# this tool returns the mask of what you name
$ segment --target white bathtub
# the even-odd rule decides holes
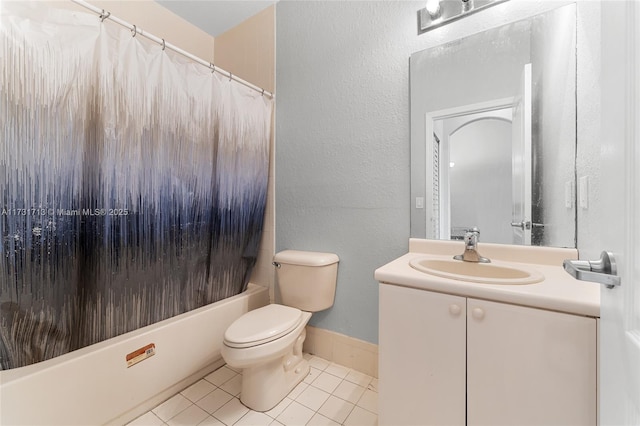
[[[246,292],[201,308],[40,363],[0,372],[0,425],[80,425],[125,424],[224,364],[220,354],[224,331],[236,319],[244,313],[269,303],[268,288],[250,284]],[[127,368],[126,355],[151,343],[155,344],[155,355]]]

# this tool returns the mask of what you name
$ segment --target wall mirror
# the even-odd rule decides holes
[[[575,247],[576,231],[575,176],[576,136],[576,8],[574,3],[544,13],[412,54],[410,60],[411,134],[411,237],[434,239],[461,239],[468,228],[478,227],[481,240],[485,242],[563,247]]]

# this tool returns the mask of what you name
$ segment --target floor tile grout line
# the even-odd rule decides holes
[[[342,401],[348,403],[352,406],[346,416],[345,421],[354,411],[355,407],[359,407],[359,408],[377,416],[378,414],[358,404],[364,394],[360,397],[356,403],[353,403],[338,396],[332,393],[328,393],[329,395],[341,400]],[[307,406],[301,402],[296,400],[297,399],[292,399],[292,403],[294,401],[303,406],[314,412],[314,415],[317,414],[321,415],[337,423],[337,421],[332,418],[326,416],[319,411],[326,402],[325,400],[318,410],[315,410]],[[199,406],[198,407],[207,413],[207,417],[212,417],[224,424],[223,420],[215,416],[214,413],[210,413],[206,410]],[[197,404],[188,400],[192,403],[184,409],[177,413],[168,420],[169,421],[176,417],[179,414],[186,410],[193,405],[197,405]],[[239,418],[234,424],[239,422],[243,417],[254,411],[250,409]],[[233,399],[239,399],[239,397],[232,395],[225,391],[221,389],[224,392],[231,396],[231,398],[225,405]],[[265,413],[264,414],[273,420],[277,421],[277,417],[273,417]],[[154,413],[152,412],[156,418],[157,417],[164,424],[169,425],[165,422]],[[320,390],[323,390],[319,388],[313,387]],[[339,423],[343,424],[344,422]],[[205,421],[203,420],[201,423]]]
[[[280,410],[275,417],[265,412],[262,413],[272,421],[268,424],[279,422],[278,418],[293,402],[313,412],[312,418],[316,415],[322,416],[342,425],[353,413],[356,407],[376,417],[377,413],[359,404],[368,391],[377,395],[377,385],[371,385],[377,378],[358,371],[352,368],[329,361],[311,354],[307,359],[312,367],[320,373],[310,382],[300,381],[306,385],[304,390],[299,392],[295,398],[285,397],[291,400],[288,405]],[[221,387],[243,373],[235,370],[225,364],[218,369],[187,387],[170,398],[167,401],[179,394],[190,404],[178,412],[165,422],[153,411],[165,402],[165,401],[149,411],[164,425],[186,410],[195,405],[208,415],[201,423],[211,417],[224,424],[223,420],[213,414],[236,398],[241,405],[240,395],[234,395]],[[342,422],[338,422],[320,412],[331,396],[351,406]],[[297,399],[310,386],[329,395],[315,411]],[[199,402],[218,389],[225,393],[230,399],[212,413],[197,404]],[[363,389],[364,390],[355,403],[333,393],[345,382]],[[215,387],[194,402],[182,393],[202,380]],[[339,380],[338,384],[329,392],[314,384],[323,372]],[[235,373],[219,385],[206,378],[221,368],[225,368]],[[251,413],[260,413],[245,407],[247,411],[238,418],[233,424],[238,423],[243,418]],[[347,378],[353,371],[356,377],[351,380]],[[321,360],[312,365],[310,361],[314,358]],[[365,380],[367,385],[362,385],[363,381],[356,376],[362,376]],[[341,375],[333,374],[341,369]],[[332,366],[337,368],[327,371]],[[324,365],[324,368],[319,368],[319,365]]]
[[[372,412],[361,406],[354,404],[335,395],[330,394],[328,395],[333,396],[343,401],[348,403],[352,406],[349,411],[345,417],[345,421],[352,413],[356,406],[372,414],[377,415],[377,414]],[[319,412],[322,405],[318,410],[314,410],[311,408],[294,399],[292,402],[294,401],[303,406],[309,409],[314,412],[314,415],[318,414],[335,422],[338,423],[337,421]],[[203,409],[203,411],[207,412],[207,418],[212,417],[222,423],[226,425],[223,420],[215,416],[214,413],[209,413]],[[255,411],[249,409],[246,413],[245,413],[235,422],[232,424],[234,425],[240,422],[241,419],[246,416]],[[187,409],[192,405],[197,405],[196,403],[192,403],[192,404],[169,419],[168,421],[171,420],[183,411]],[[278,416],[274,417],[269,415],[264,412],[266,416],[275,421],[277,421]],[[153,413],[155,417],[157,417],[164,425],[168,425],[170,423],[165,422]],[[205,417],[199,424],[203,422],[207,419]],[[344,425],[344,421],[339,423],[340,425]],[[232,396],[232,399],[239,397]]]

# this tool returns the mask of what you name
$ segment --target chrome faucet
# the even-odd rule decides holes
[[[466,232],[464,237],[465,249],[463,254],[454,256],[454,260],[460,260],[468,262],[485,263],[491,263],[490,259],[484,257],[480,255],[477,251],[477,247],[479,239],[480,232],[478,228],[474,227]]]

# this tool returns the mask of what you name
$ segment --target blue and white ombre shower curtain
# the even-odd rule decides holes
[[[109,21],[102,22],[95,14],[50,8],[47,3],[0,2],[0,364],[2,369],[16,368],[45,360],[240,293],[245,289],[258,252],[266,200],[272,101],[256,92],[166,49]]]

